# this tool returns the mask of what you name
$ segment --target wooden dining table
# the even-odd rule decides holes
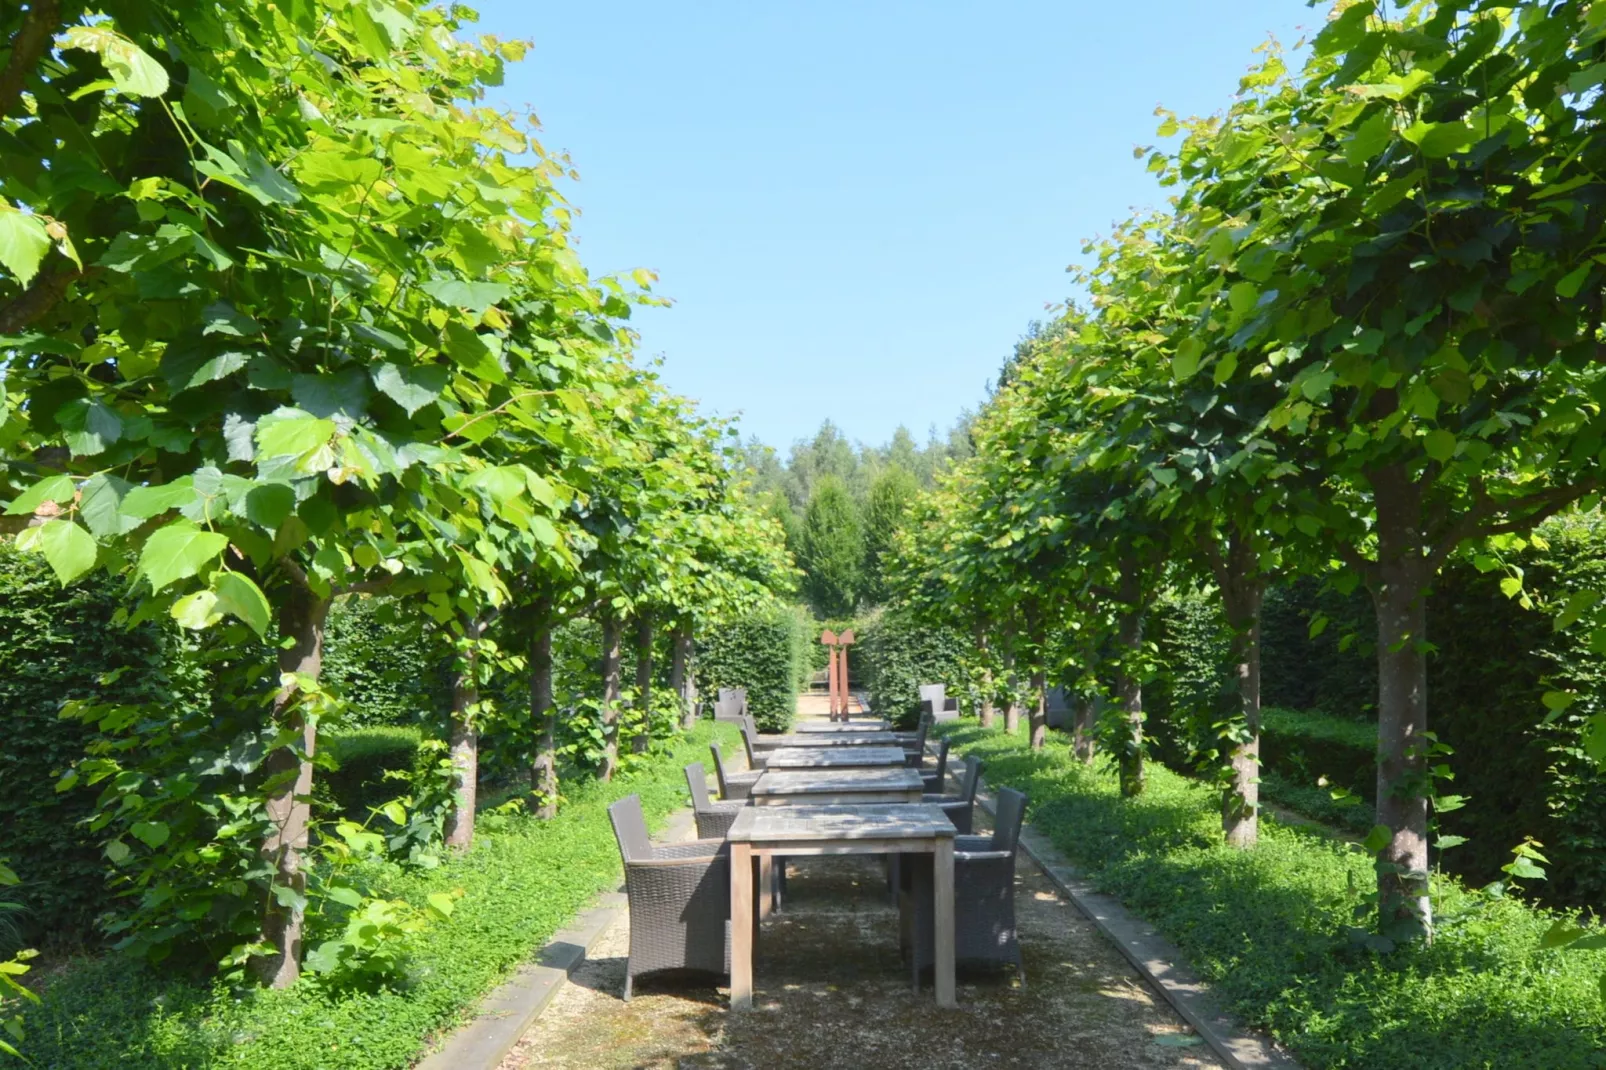
[[[761,775],[750,790],[750,797],[754,805],[888,805],[920,803],[924,792],[923,780],[919,772],[911,768],[863,768],[768,770]]]
[[[900,745],[898,739],[892,732],[852,732],[835,734],[819,733],[797,733],[781,735],[759,736],[756,742],[761,748],[776,749],[787,747],[805,747],[874,746],[891,747]]]
[[[763,755],[765,768],[778,770],[789,769],[828,769],[898,767],[906,765],[906,753],[901,747],[891,746],[813,747],[782,747]]]
[[[853,723],[831,722],[807,722],[794,725],[791,732],[802,734],[843,734],[885,732],[890,731],[891,725],[884,720]]]
[[[789,857],[870,854],[932,854],[933,862],[935,978],[936,1002],[941,1007],[955,1007],[954,825],[939,807],[921,804],[884,806],[749,806],[741,809],[726,836],[730,845],[731,951],[730,986],[732,1010],[752,1008],[755,913],[754,858],[758,860],[756,903],[760,918],[768,916],[773,904],[775,856]]]

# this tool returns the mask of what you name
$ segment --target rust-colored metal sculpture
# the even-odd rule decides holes
[[[828,678],[829,716],[832,721],[838,720],[837,696],[838,688],[836,650],[838,638],[835,633],[828,629],[823,631],[820,642],[828,648]]]
[[[850,717],[849,679],[848,666],[848,649],[855,641],[855,633],[850,629],[844,631],[837,636],[837,645],[835,653],[840,662],[837,673],[840,720],[847,721]]]

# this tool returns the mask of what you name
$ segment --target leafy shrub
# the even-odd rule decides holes
[[[711,628],[698,638],[697,657],[698,692],[710,700],[720,687],[746,687],[749,707],[762,732],[780,732],[791,726],[798,693],[807,683],[810,672],[809,644],[817,639],[810,621],[800,609],[776,604],[729,623]]]
[[[1375,801],[1377,734],[1375,726],[1319,713],[1267,708],[1262,710],[1262,761],[1265,768],[1292,782],[1314,785],[1323,778],[1334,789],[1342,789],[1371,802]]]
[[[324,797],[335,812],[361,822],[366,819],[371,809],[406,793],[407,784],[385,774],[398,773],[411,777],[419,771],[422,732],[416,727],[377,726],[365,728],[336,730],[320,737],[320,744],[335,767],[322,770],[315,782],[315,792]]]
[[[932,625],[906,609],[890,609],[865,624],[861,639],[871,707],[878,715],[892,720],[898,726],[907,728],[917,720],[920,711],[918,689],[921,683],[945,683],[954,689],[965,674],[963,659],[969,647],[969,638],[956,629]]]
[[[344,598],[331,607],[327,622],[321,682],[341,694],[346,704],[341,724],[353,727],[416,724],[436,725],[451,707],[450,657],[430,633],[435,626],[415,611],[407,614],[407,605],[388,598]]]
[[[1544,1067],[1548,1070],[1599,1070],[1606,1045],[1606,1008],[1598,988],[1606,953],[1545,950],[1540,941],[1559,916],[1512,898],[1471,891],[1452,879],[1435,880],[1439,924],[1433,944],[1415,943],[1380,957],[1345,934],[1361,892],[1374,881],[1370,858],[1352,845],[1266,820],[1257,849],[1243,852],[1222,844],[1216,790],[1161,767],[1151,769],[1147,792],[1136,799],[1121,798],[1113,771],[1081,767],[1062,743],[1034,754],[1023,737],[954,725],[945,731],[962,750],[985,760],[989,784],[1019,787],[1031,798],[1030,821],[1092,879],[1176,943],[1190,963],[1247,1022],[1265,1028],[1312,1070],[1462,1070],[1469,1067]]]
[[[148,623],[130,629],[117,622],[124,591],[122,582],[98,574],[62,589],[41,556],[16,552],[8,540],[0,540],[0,709],[5,725],[5,742],[0,748],[0,828],[4,829],[4,850],[26,880],[13,890],[28,936],[48,934],[68,941],[90,933],[92,919],[109,902],[98,839],[81,825],[92,809],[89,795],[51,790],[58,776],[80,757],[94,730],[59,715],[63,702],[95,696],[113,703],[155,702],[177,709],[194,706],[203,688],[194,667],[180,656],[183,642],[175,630]]]
[[[683,765],[706,757],[709,739],[735,742],[729,726],[704,724],[672,742],[637,774],[609,783],[592,782],[569,787],[569,800],[551,823],[519,813],[496,814],[482,826],[473,850],[436,868],[387,875],[391,896],[425,910],[432,895],[462,893],[448,922],[433,925],[412,937],[404,982],[369,992],[302,983],[285,990],[253,989],[237,992],[196,985],[119,958],[83,962],[55,981],[29,1016],[29,1053],[37,1065],[85,1070],[143,1070],[160,1067],[227,1065],[242,1070],[398,1070],[413,1063],[431,1035],[451,1024],[535,951],[597,892],[617,885],[621,866],[605,807],[617,798],[636,792],[651,823],[687,803]]]

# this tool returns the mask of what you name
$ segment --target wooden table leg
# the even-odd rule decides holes
[[[752,1007],[752,962],[754,938],[752,852],[751,844],[732,842],[730,862],[731,937],[730,1003],[733,1010],[746,1010]]]
[[[775,893],[774,855],[768,851],[760,854],[758,862],[759,868],[758,912],[760,920],[768,919],[772,915]]]
[[[935,983],[937,1005],[941,1007],[954,1007],[956,1003],[955,974],[954,844],[950,836],[937,840],[933,866],[934,871]]]

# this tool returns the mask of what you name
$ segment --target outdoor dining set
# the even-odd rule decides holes
[[[877,720],[803,724],[787,735],[760,735],[741,695],[721,698],[741,734],[747,769],[731,770],[717,742],[709,747],[719,796],[711,799],[705,766],[696,762],[685,768],[699,838],[670,846],[650,842],[638,798],[631,795],[609,808],[625,867],[631,942],[623,997],[629,1000],[636,978],[661,971],[688,970],[729,976],[731,1009],[752,1007],[754,949],[763,921],[784,908],[787,864],[795,858],[872,854],[884,860],[888,892],[898,905],[900,948],[918,992],[923,971],[931,969],[938,1006],[954,1007],[956,962],[1010,965],[1025,982],[1015,922],[1014,863],[1026,798],[1009,788],[998,791],[991,834],[974,835],[973,818],[981,762],[965,758],[957,792],[945,792],[950,746],[944,738],[930,754],[926,737],[943,700],[928,701],[917,731],[899,733]]]

